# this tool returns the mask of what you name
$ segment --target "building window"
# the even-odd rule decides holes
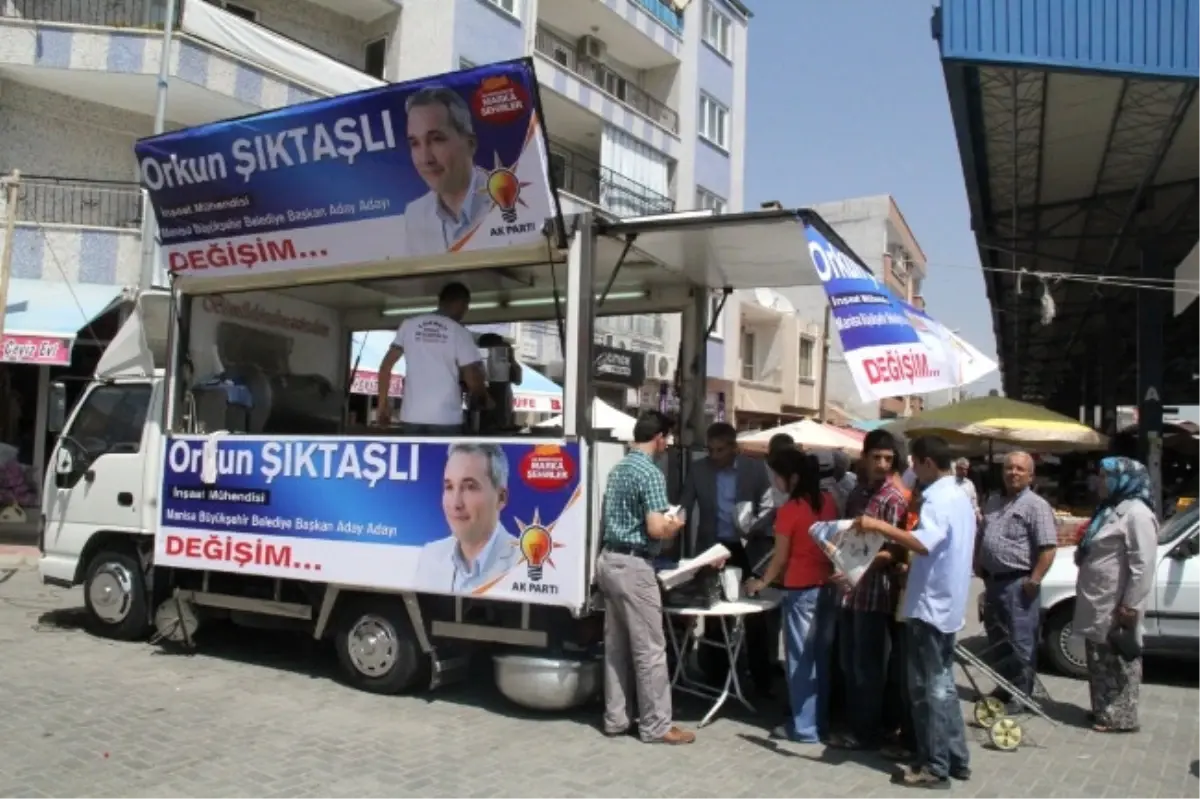
[[[815,342],[813,339],[803,335],[799,340],[799,350],[798,373],[799,379],[804,382],[813,382],[815,379],[814,364]]]
[[[364,47],[364,72],[382,80],[384,76],[386,64],[387,47],[388,41],[386,36],[367,43]]]
[[[518,16],[517,11],[517,0],[486,0],[491,4],[496,7],[513,16]]]
[[[257,23],[259,19],[259,11],[236,3],[229,2],[225,2],[220,5],[229,13],[254,23]]]
[[[702,33],[703,40],[721,55],[728,59],[732,57],[731,36],[731,20],[719,11],[714,2],[705,2],[704,7]]]
[[[726,201],[716,194],[702,187],[697,187],[696,202],[697,209],[707,210],[711,210],[718,215],[724,213],[726,209]]]
[[[699,136],[726,151],[729,147],[728,123],[729,110],[707,94],[701,94],[700,101]]]
[[[741,379],[753,381],[756,377],[755,358],[755,333],[743,329],[741,336],[740,354],[741,366]]]
[[[471,69],[477,66],[477,64],[465,58],[460,57],[459,62],[459,69],[464,70]]]
[[[723,339],[723,327],[724,296],[721,292],[710,296],[709,303],[709,308],[708,323],[712,331],[711,338]]]

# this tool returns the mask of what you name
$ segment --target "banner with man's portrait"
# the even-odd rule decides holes
[[[320,100],[146,138],[134,144],[142,185],[148,191],[158,223],[162,257],[169,272],[196,277],[227,275],[231,272],[291,272],[538,243],[554,205],[548,175],[545,140],[532,61],[520,59]]]
[[[428,439],[241,436],[213,439],[202,436],[173,436],[165,443],[160,525],[156,537],[155,562],[159,565],[447,595],[501,599],[576,608],[585,600],[586,500],[581,491],[586,482],[578,445],[549,441],[460,440],[439,442]]]

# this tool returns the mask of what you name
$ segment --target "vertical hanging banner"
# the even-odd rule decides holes
[[[404,259],[435,259],[456,253],[540,243],[545,220],[553,214],[545,142],[532,61],[521,59],[320,100],[143,139],[134,144],[142,185],[147,189],[159,224],[163,258],[170,272],[192,278],[249,272],[296,272]]]
[[[835,246],[816,226],[805,224],[811,259],[824,287],[831,310],[832,322],[842,344],[848,366],[862,401],[874,401],[890,397],[929,393],[963,384],[964,373],[950,355],[952,348],[949,331],[897,297],[851,254]]]

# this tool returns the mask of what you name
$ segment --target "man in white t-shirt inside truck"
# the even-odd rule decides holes
[[[476,401],[485,406],[490,402],[481,355],[472,335],[461,323],[470,306],[470,291],[463,283],[453,282],[443,287],[438,297],[438,306],[434,312],[406,318],[399,326],[395,339],[384,358],[379,371],[379,392],[376,419],[380,426],[390,426],[391,410],[388,392],[394,366],[402,356],[406,358],[406,377],[400,415],[400,430],[407,435],[457,435],[463,432],[462,385]]]

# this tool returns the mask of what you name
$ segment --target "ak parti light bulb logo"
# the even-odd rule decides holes
[[[509,224],[514,223],[517,218],[517,205],[528,207],[520,196],[521,190],[530,184],[520,180],[511,168],[505,166],[496,152],[493,169],[489,172],[485,186],[487,194],[495,206],[500,208],[502,219]]]
[[[522,555],[522,563],[528,564],[528,576],[531,581],[536,582],[542,579],[544,566],[548,564],[553,567],[555,565],[551,557],[553,550],[563,546],[553,541],[550,528],[542,524],[539,511],[535,509],[532,521],[528,525],[520,520],[516,520],[520,533],[518,544]]]

